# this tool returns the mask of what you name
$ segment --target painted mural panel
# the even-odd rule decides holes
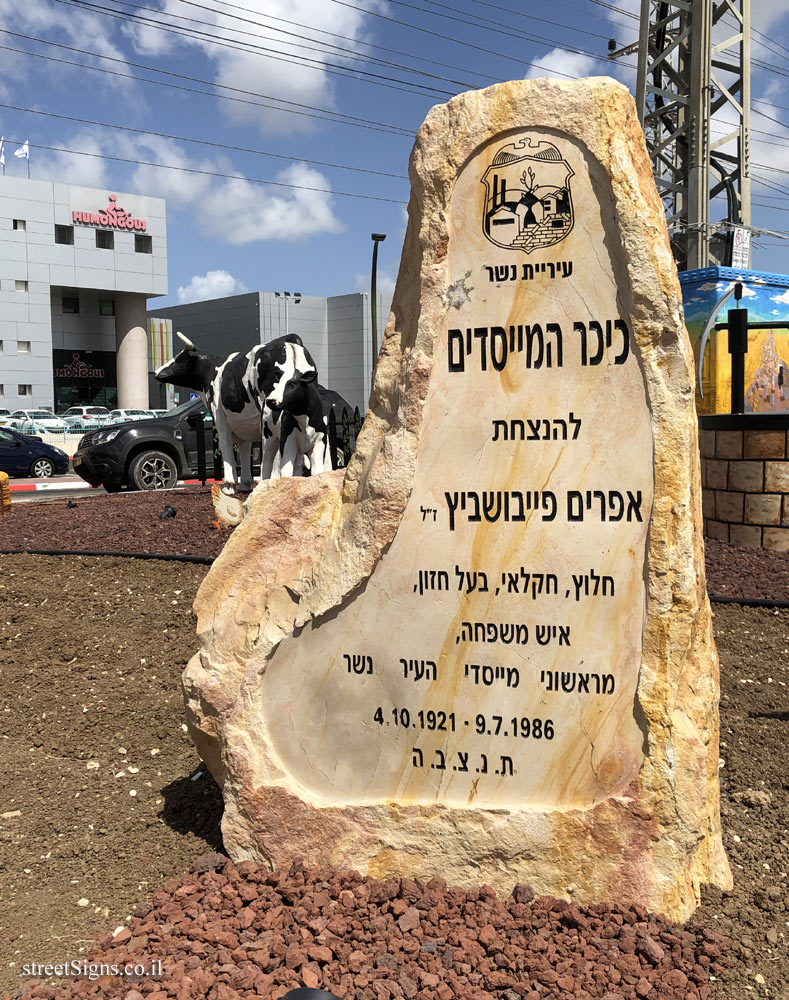
[[[713,267],[680,273],[686,324],[696,359],[697,408],[699,413],[729,412],[731,395],[731,370],[727,330],[710,331],[701,367],[701,395],[698,383],[699,350],[703,331],[718,301],[738,281],[743,283],[743,296],[739,306],[749,310],[749,322],[777,323],[786,320],[786,329],[750,330],[745,370],[745,412],[774,412],[789,411],[789,275]],[[736,304],[731,298],[718,313],[715,322],[726,322],[728,308],[734,308]]]

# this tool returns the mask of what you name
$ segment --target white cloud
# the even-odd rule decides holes
[[[281,186],[256,184],[236,171],[227,156],[193,159],[179,143],[150,136],[108,135],[98,130],[85,129],[52,144],[93,153],[110,153],[138,164],[129,177],[128,170],[96,156],[31,151],[31,175],[41,179],[57,179],[70,184],[118,189],[166,199],[169,212],[188,212],[193,225],[203,233],[222,243],[236,245],[275,240],[298,243],[322,234],[341,232],[345,228],[335,212],[330,182],[320,171],[301,163],[294,163],[278,173],[275,179]],[[156,164],[165,164],[183,169],[170,169]],[[194,174],[188,170],[206,171]]]
[[[31,177],[44,180],[54,180],[73,185],[89,187],[105,187],[109,184],[107,178],[110,161],[105,160],[99,155],[81,155],[37,149],[33,143],[30,153],[30,167]],[[101,141],[95,134],[87,130],[82,130],[66,140],[50,140],[52,145],[81,150],[89,154],[100,154],[105,151]]]
[[[102,17],[83,8],[59,5],[41,0],[0,0],[0,26],[22,33],[52,38],[122,60],[126,57],[113,40],[114,19]],[[35,78],[48,72],[41,60],[33,57],[17,56],[18,65],[15,69],[15,76]],[[133,81],[105,74],[88,73],[88,77],[98,77],[102,89],[117,88],[128,91],[138,87]],[[79,74],[83,80],[87,77],[84,70],[60,64],[57,70],[57,78],[62,81],[69,76]],[[85,56],[74,56],[75,60],[90,65],[107,66],[106,62]],[[3,66],[6,79],[10,53],[3,53]],[[64,91],[68,91],[69,84],[64,84]],[[64,53],[63,58],[73,58]]]
[[[751,5],[751,13],[752,27],[758,30],[765,31],[775,23],[788,14],[786,0],[759,0],[759,2]]]
[[[263,188],[259,185],[252,184],[242,177],[225,180],[215,185],[201,223],[206,232],[234,245],[242,245],[263,240],[280,240],[293,243],[302,242],[312,236],[343,231],[343,227],[339,219],[334,215],[328,179],[318,171],[304,164],[295,163],[279,173],[276,179],[282,183],[299,186],[291,189]]]
[[[723,292],[733,287],[735,283],[734,281],[729,282],[721,281],[716,282],[706,282],[698,287],[697,291],[716,291]],[[756,297],[756,293],[750,289],[743,282],[742,287],[742,295],[744,298],[751,297]]]
[[[128,156],[143,159],[208,171],[207,175],[147,166],[137,167],[132,178],[135,190],[167,199],[170,209],[190,211],[195,224],[205,234],[232,245],[244,245],[260,241],[276,240],[297,243],[319,234],[340,232],[344,227],[335,214],[329,180],[317,170],[304,164],[294,163],[277,174],[275,178],[283,187],[252,184],[242,175],[220,178],[209,176],[210,172],[235,174],[232,163],[223,155],[213,159],[192,160],[181,146],[171,141],[147,138],[126,140]]]
[[[224,270],[211,270],[202,275],[194,275],[187,285],[179,287],[177,291],[178,302],[182,304],[241,294],[248,291],[247,287],[239,280]]]
[[[174,47],[197,49],[208,62],[215,83],[260,95],[274,95],[284,100],[331,109],[335,107],[334,76],[327,71],[327,63],[349,65],[342,51],[323,49],[321,31],[345,36],[344,40],[331,39],[333,43],[355,52],[359,41],[367,38],[367,21],[362,11],[320,0],[247,0],[242,20],[207,6],[195,16],[214,25],[214,29],[198,26],[215,37],[204,40],[180,38],[148,26],[129,28],[128,33],[138,51],[146,55],[160,55],[172,52]],[[261,105],[221,102],[223,113],[235,121],[254,123],[264,134],[314,131],[316,121],[284,108],[284,113]],[[151,8],[167,13],[167,19],[179,25],[178,15],[184,16],[183,6],[175,0],[160,0],[161,6]],[[372,0],[367,9],[385,9],[380,0]],[[215,44],[226,38],[233,47]],[[309,30],[300,29],[299,24],[309,26]]]
[[[789,288],[785,292],[777,296],[772,296],[771,299],[772,301],[783,304],[789,304]]]
[[[376,288],[379,295],[389,296],[393,295],[396,281],[396,276],[391,273],[387,270],[383,270],[379,268],[376,275]],[[358,272],[354,275],[354,285],[356,290],[369,293],[370,289],[371,275]]]
[[[576,78],[601,75],[600,64],[597,60],[585,55],[571,52],[560,48],[556,48],[534,60],[539,66],[532,66],[524,79],[535,79],[543,77],[555,77],[561,80],[566,80],[570,77]]]

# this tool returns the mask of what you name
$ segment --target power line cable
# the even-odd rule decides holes
[[[500,77],[483,74],[476,70],[471,70],[467,67],[461,67],[400,50],[354,38],[292,20],[261,12],[224,0],[213,0],[223,7],[228,7],[248,13],[253,13],[260,17],[297,27],[310,30],[320,34],[353,42],[358,46],[375,49],[413,59],[417,61],[455,71],[464,72],[471,72],[475,75],[491,81],[499,81]],[[213,8],[206,8],[227,16],[232,16]],[[177,0],[182,3],[191,3],[193,0]]]
[[[486,18],[482,18],[472,15],[477,20],[470,20],[451,14],[439,13],[425,9],[405,0],[389,0],[390,3],[447,20],[456,22],[501,35],[502,28],[501,24]],[[607,56],[602,56],[590,50],[566,44],[564,41],[549,39],[507,26],[507,30],[510,35],[540,44],[563,47],[566,51],[581,54],[602,62],[609,63]],[[453,11],[457,9],[434,0],[423,0],[423,2],[442,9]],[[629,68],[636,68],[632,64],[620,63]],[[372,13],[362,8],[356,8],[367,13]],[[342,4],[346,6],[353,6],[348,4]],[[408,22],[397,22],[403,24]],[[408,24],[411,28],[415,26]]]
[[[588,1],[608,10],[630,18],[636,20],[640,20],[639,15],[633,13],[606,2],[603,0],[590,0]]]
[[[26,140],[31,148],[109,160],[133,165],[164,169],[255,184],[268,185],[284,188],[365,200],[371,200],[401,205],[408,204],[404,200],[315,187],[265,179],[253,178],[238,174],[233,174],[203,169],[116,156],[105,153],[98,153],[58,146],[52,146]],[[6,137],[8,142],[21,144],[23,140]]]
[[[265,101],[273,101],[290,106],[283,108],[270,104],[192,88],[159,80],[154,80],[104,68],[71,61],[24,49],[0,45],[2,49],[38,58],[134,80],[259,107],[265,107],[273,110],[366,129],[410,137],[414,134],[412,129],[368,119],[285,99],[195,77],[83,49],[46,39],[24,34],[0,27],[0,32],[16,37],[84,55],[171,77],[261,98]]]
[[[773,210],[774,211],[789,212],[789,207],[784,207],[764,204],[759,202],[753,202],[754,207],[760,207]],[[757,225],[753,228],[759,228]]]
[[[589,36],[597,37],[607,41],[610,37],[610,34],[604,34],[592,31],[586,28],[578,27],[539,17],[531,13],[527,14],[509,7],[489,2],[486,0],[470,0],[477,5],[501,11],[532,22],[537,22],[547,24],[569,30]],[[448,8],[453,9],[460,10],[460,8]]]
[[[375,11],[371,11],[343,0],[329,0],[334,4],[359,11],[373,17],[428,35],[510,61],[522,66],[530,66],[547,69],[557,75],[572,79],[578,79],[570,74],[560,72],[536,63],[529,63],[519,58],[513,57],[497,51],[465,41],[385,15]]]
[[[281,154],[263,150],[207,140],[175,135],[139,128],[87,119],[69,115],[22,107],[0,102],[0,108],[105,128],[113,129],[177,141],[191,143],[238,152],[248,153],[286,160],[306,163],[311,165],[346,170],[401,180],[409,180],[406,175],[392,173],[355,166],[316,160],[298,156]]]
[[[349,59],[361,60],[473,89],[477,86],[470,83],[427,72],[414,67],[373,56],[315,38],[308,38],[324,48],[316,48],[293,42],[286,43],[299,48],[307,48],[313,51],[335,50]],[[178,0],[178,2],[215,14],[219,17],[234,19],[286,35],[303,39],[307,37],[302,33],[293,32],[272,25],[262,24],[257,20],[218,10],[214,7],[199,3],[194,0]],[[312,31],[320,31],[313,26],[301,24],[262,13],[257,15]],[[171,12],[172,16],[210,26],[217,26],[209,22]],[[264,37],[253,32],[222,25],[229,30],[248,34],[257,38]],[[152,8],[139,6],[124,0],[114,0],[124,6],[148,10]],[[233,4],[227,4],[238,10],[258,14],[252,9]],[[323,33],[352,42],[357,41],[349,37],[321,31]],[[410,54],[377,46],[369,46],[405,56]],[[447,67],[446,64],[421,59],[420,61],[464,71],[459,67]],[[474,72],[475,75],[491,80],[496,80],[500,78]]]
[[[347,79],[363,79],[366,83],[423,97],[453,97],[456,93],[412,81],[396,81],[405,85],[404,87],[388,81],[390,77],[357,68],[344,68],[328,62],[294,54],[290,57],[278,50],[248,42],[241,42],[196,29],[168,26],[151,18],[115,10],[84,0],[54,0],[54,2],[81,10],[89,10],[100,15],[132,23],[140,23],[168,33],[205,42],[225,48],[262,55],[272,60],[323,71]]]
[[[789,106],[784,106],[772,103],[772,102],[761,99],[752,99],[752,104],[763,104],[767,106],[772,107],[779,110],[789,110]]]
[[[303,44],[304,35],[274,26],[261,24],[259,21],[219,11],[212,7],[189,0],[178,1],[215,14],[219,17],[233,19],[271,31],[301,39],[302,42],[282,41],[285,45],[322,53],[333,50],[344,58],[387,67],[473,89],[475,85],[465,81],[452,79],[378,57],[356,52],[353,50],[316,39],[306,39],[318,43],[316,47]],[[219,27],[254,38],[272,41],[279,40],[244,29],[171,12],[169,16],[215,29]],[[138,10],[159,13],[164,13],[150,7],[133,3],[128,0],[114,0],[115,3]],[[173,27],[190,31],[195,30],[182,25],[174,25]],[[231,42],[241,41],[245,44],[251,44],[238,39],[224,39]],[[260,46],[255,46],[266,52],[273,51]],[[152,22],[156,25],[165,26],[165,22]],[[332,65],[320,61],[321,66]],[[215,36],[212,32],[211,41],[215,40]],[[272,50],[279,52],[285,50]]]
[[[237,101],[256,107],[265,107],[276,111],[299,114],[336,124],[350,125],[386,132],[404,137],[413,137],[414,131],[404,127],[346,115],[317,107],[316,111],[338,116],[334,118],[276,106],[182,86],[162,81],[149,79],[54,57],[24,49],[0,45],[0,49],[93,71],[101,72],[137,81],[225,100]],[[132,67],[173,77],[276,101],[302,108],[312,108],[312,106],[245,90],[162,69],[83,49],[46,39],[0,28],[0,32],[31,41],[56,47],[87,56],[124,64]],[[764,140],[759,140],[767,145],[788,146],[789,142]],[[752,132],[762,135],[773,135],[773,133],[752,128]],[[774,170],[780,169],[764,164],[753,164]]]

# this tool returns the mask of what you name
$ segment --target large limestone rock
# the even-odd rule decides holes
[[[195,602],[201,647],[183,675],[191,734],[224,792],[223,836],[231,856],[285,863],[295,855],[376,874],[441,875],[451,884],[486,882],[505,892],[516,882],[579,900],[635,900],[680,919],[695,909],[701,883],[731,884],[719,828],[717,665],[705,588],[692,363],[663,216],[631,97],[610,79],[519,82],[465,94],[432,110],[418,134],[411,162],[412,196],[400,274],[364,427],[349,469],[310,479],[261,484],[247,503],[246,515],[208,575]]]

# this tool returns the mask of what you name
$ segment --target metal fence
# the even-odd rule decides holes
[[[343,408],[341,420],[338,422],[335,411],[331,410],[328,417],[330,450],[333,469],[346,466],[350,460],[364,419],[356,406],[351,417],[347,409]]]

